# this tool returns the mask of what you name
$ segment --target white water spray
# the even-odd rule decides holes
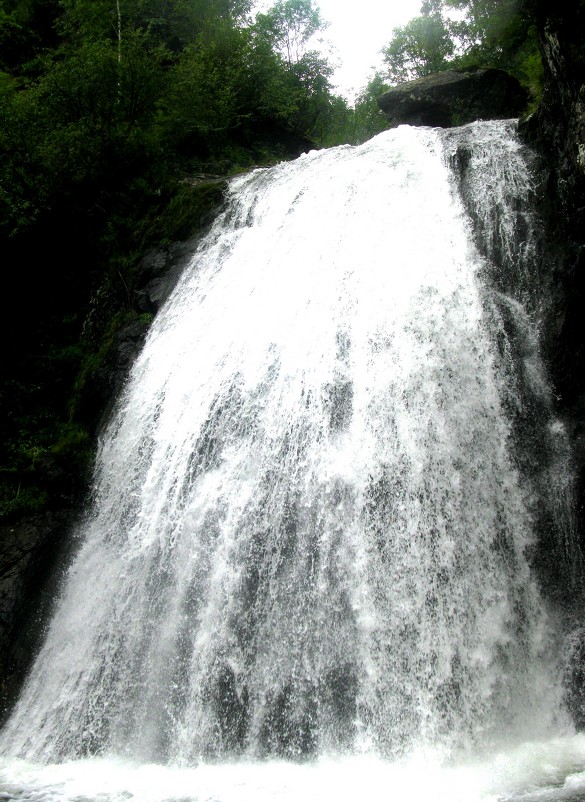
[[[548,388],[534,347],[526,348],[521,378],[502,311],[526,329],[526,316],[518,302],[492,292],[449,163],[450,138],[441,131],[403,127],[380,135],[359,148],[339,147],[232,180],[227,205],[155,322],[99,450],[93,505],[44,645],[2,737],[3,754],[48,764],[96,755],[190,767],[203,760],[316,757],[407,761],[430,750],[444,760],[571,732],[562,707],[555,635],[527,557],[535,543],[534,486],[522,472],[512,439],[513,412],[527,391],[548,403]],[[496,207],[501,250],[518,262],[527,248],[513,248],[509,219],[529,180],[508,122],[470,125],[488,151],[490,141],[508,147],[512,180],[492,202]],[[499,170],[501,158],[481,158]]]

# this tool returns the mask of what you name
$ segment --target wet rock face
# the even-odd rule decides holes
[[[15,524],[0,527],[0,722],[18,690],[32,654],[41,637],[43,628],[58,581],[60,559],[64,555],[65,537],[74,515],[71,511],[57,511],[25,518]]]
[[[549,146],[555,168],[559,171],[563,186],[560,190],[566,201],[576,200],[570,196],[576,192],[583,196],[585,177],[585,47],[582,34],[585,23],[585,3],[580,0],[575,0],[560,12],[557,5],[549,0],[535,0],[536,9],[533,13],[537,16],[541,49],[545,74],[543,97],[534,122],[534,128],[538,136]]]
[[[508,119],[518,117],[524,111],[527,101],[527,94],[517,80],[504,71],[495,69],[479,69],[466,71],[451,70],[427,76],[391,88],[378,99],[378,105],[386,116],[391,127],[403,124],[439,127],[452,127],[478,120]]]
[[[585,554],[585,319],[583,312],[585,305],[585,47],[582,34],[585,24],[585,1],[581,0],[563,4],[549,0],[526,0],[526,5],[537,26],[544,68],[543,96],[538,110],[520,126],[520,131],[540,155],[541,169],[541,215],[546,224],[548,273],[545,305],[547,313],[541,332],[542,347],[550,376],[554,385],[559,412],[566,421],[572,438],[576,479],[576,513],[581,546]],[[582,591],[575,603],[583,609],[585,602]]]
[[[585,731],[585,631],[583,627],[579,627],[567,636],[563,657],[564,669],[563,677],[564,683],[564,703],[578,731]]]

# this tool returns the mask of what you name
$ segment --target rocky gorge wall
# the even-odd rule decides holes
[[[537,20],[545,73],[543,97],[537,112],[521,125],[521,131],[540,156],[542,181],[541,192],[541,212],[546,222],[548,248],[547,313],[541,337],[545,358],[557,396],[560,411],[566,418],[571,429],[578,477],[578,511],[582,543],[585,523],[585,320],[583,313],[585,306],[585,48],[581,37],[585,26],[585,8],[582,2],[555,4],[547,0],[537,0],[532,7]]]
[[[530,0],[528,6],[537,23],[544,70],[543,96],[537,111],[520,125],[521,133],[534,148],[539,157],[541,215],[546,227],[545,275],[542,290],[541,346],[556,397],[558,413],[564,422],[571,441],[575,476],[575,527],[581,554],[585,554],[585,177],[585,46],[583,38],[585,27],[585,4],[579,0],[565,3],[548,0]],[[568,624],[565,683],[567,705],[579,730],[585,729],[585,585],[582,566],[565,581],[569,617]]]

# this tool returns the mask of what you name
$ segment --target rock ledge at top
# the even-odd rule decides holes
[[[508,119],[519,117],[525,110],[527,102],[527,93],[515,78],[502,70],[488,68],[463,71],[450,70],[430,75],[390,88],[378,100],[378,106],[384,113],[391,127],[403,124],[437,127],[452,127],[479,120]]]

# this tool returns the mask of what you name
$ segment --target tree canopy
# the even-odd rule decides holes
[[[289,66],[300,61],[311,37],[319,31],[323,31],[327,26],[321,17],[321,13],[318,7],[314,6],[312,0],[276,0],[275,4],[265,13],[260,13],[256,16],[255,27],[256,31],[265,36],[271,43],[285,58]]]
[[[337,101],[330,86],[331,67],[322,55],[304,49],[309,37],[324,25],[312,0],[277,0],[273,8],[251,20],[248,0],[9,0],[0,4],[0,105],[5,123],[0,142],[0,205],[0,234],[11,236],[32,224],[66,186],[71,193],[81,183],[101,194],[102,178],[134,166],[134,174],[160,173],[163,163],[168,174],[202,166],[220,173],[258,160],[258,154],[244,152],[260,129],[277,125],[317,139],[327,133],[325,123]]]
[[[441,10],[436,3],[427,2],[423,6],[421,15],[414,18],[404,25],[395,29],[391,41],[383,50],[384,60],[386,67],[386,78],[392,84],[399,83],[445,69],[454,53],[455,47]]]

